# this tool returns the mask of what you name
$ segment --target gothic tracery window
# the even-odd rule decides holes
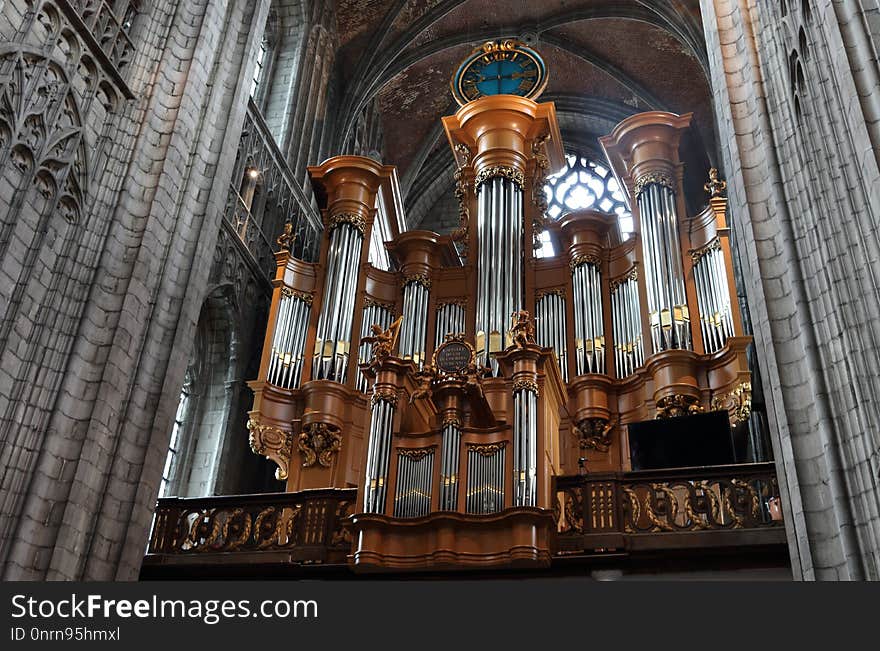
[[[593,208],[608,213],[617,215],[621,235],[624,240],[633,230],[633,220],[626,204],[625,197],[611,169],[606,165],[574,153],[567,153],[566,158],[567,165],[564,170],[548,178],[544,189],[548,207],[547,214],[551,219],[558,219],[570,211]],[[545,231],[537,236],[540,247],[536,252],[536,257],[549,257],[556,254],[548,233]]]

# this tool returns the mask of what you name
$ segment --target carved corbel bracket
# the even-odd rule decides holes
[[[292,433],[273,426],[261,424],[252,416],[248,421],[246,426],[249,432],[249,441],[252,451],[256,454],[264,456],[277,464],[275,475],[277,480],[286,480],[288,476],[293,437]]]

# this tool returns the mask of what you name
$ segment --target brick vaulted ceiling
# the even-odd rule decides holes
[[[703,175],[710,161],[715,159],[715,142],[710,91],[698,0],[345,0],[337,0],[340,69],[344,77],[336,144],[340,148],[360,109],[376,98],[385,134],[384,162],[398,166],[411,226],[442,229],[436,214],[450,211],[452,157],[442,137],[440,118],[455,111],[448,83],[459,62],[475,47],[488,39],[515,36],[529,43],[543,55],[549,71],[549,84],[541,100],[555,101],[566,146],[599,155],[596,138],[607,133],[620,119],[636,112],[654,109],[694,113],[695,125],[686,144],[686,163]]]

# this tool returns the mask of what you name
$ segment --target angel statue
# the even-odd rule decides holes
[[[392,353],[397,341],[403,316],[401,314],[385,331],[377,324],[370,325],[372,336],[363,338],[363,342],[372,344],[372,357],[375,359],[383,359],[389,357]]]

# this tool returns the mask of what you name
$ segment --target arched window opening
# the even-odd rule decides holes
[[[190,396],[192,389],[192,377],[191,368],[188,368],[185,381],[180,395],[174,421],[168,450],[163,468],[162,478],[160,484],[159,497],[165,497],[169,492],[175,468],[180,458],[180,446],[182,438],[182,433],[186,420],[187,409],[190,403]]]
[[[779,6],[780,8],[780,13],[782,17],[786,17],[788,15],[788,11],[787,0],[780,0]]]
[[[236,384],[236,366],[238,342],[233,324],[230,298],[227,292],[218,288],[207,298],[203,306],[197,327],[193,351],[179,399],[160,485],[160,497],[167,496],[195,497],[216,494],[218,474],[222,466],[221,459],[225,446]]]
[[[567,153],[566,158],[566,169],[548,178],[544,189],[547,202],[547,216],[556,220],[572,210],[593,209],[617,215],[621,239],[626,239],[634,231],[633,220],[626,203],[626,199],[613,172],[607,165],[574,153]],[[549,234],[545,231],[538,234],[536,240],[536,258],[551,257],[556,254]]]

